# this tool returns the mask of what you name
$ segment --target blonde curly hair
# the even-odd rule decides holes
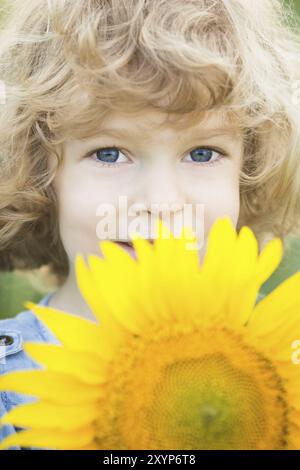
[[[239,227],[246,224],[253,229],[260,243],[269,234],[285,239],[287,235],[300,233],[300,169],[299,160],[300,100],[296,100],[300,74],[300,43],[299,26],[292,8],[276,0],[132,0],[11,0],[9,12],[5,17],[0,36],[0,78],[5,86],[5,102],[0,105],[0,269],[33,269],[47,264],[62,283],[69,271],[68,259],[60,238],[58,222],[58,203],[53,186],[53,179],[63,159],[62,145],[67,138],[85,138],[95,133],[110,111],[138,111],[149,105],[175,116],[192,122],[207,111],[219,108],[236,117],[244,136],[244,157],[240,177],[240,210]],[[55,160],[54,168],[49,168],[49,157]]]

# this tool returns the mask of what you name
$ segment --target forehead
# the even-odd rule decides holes
[[[209,129],[219,127],[235,127],[237,124],[231,116],[223,110],[212,110],[196,114],[179,116],[162,110],[158,110],[148,107],[142,111],[126,113],[119,113],[113,112],[107,115],[104,122],[99,126],[99,130],[112,129],[131,128],[131,130],[145,134],[149,132],[158,131],[164,129],[173,128],[175,131],[179,129],[189,131],[199,127]],[[130,127],[134,125],[134,130]]]
[[[194,115],[186,115],[180,116],[173,113],[169,113],[163,110],[158,110],[151,107],[147,107],[140,111],[136,112],[120,113],[112,112],[106,117],[105,122],[106,126],[114,125],[122,127],[130,122],[134,122],[137,127],[141,129],[154,128],[158,128],[170,125],[175,127],[179,126],[188,128],[193,125],[193,120],[196,123],[208,124],[223,124],[229,121],[229,115],[223,110],[214,110],[206,111],[206,113],[198,113],[198,117],[194,112]]]
[[[110,110],[107,105],[103,106],[86,91],[79,93],[74,93],[69,103],[70,109],[63,115],[67,117],[63,127],[64,131],[62,135],[67,140],[89,140],[101,135],[105,129],[119,130],[124,129],[135,139],[139,135],[145,139],[164,134],[164,138],[178,138],[191,132],[218,128],[230,129],[243,135],[244,131],[241,118],[237,112],[223,105],[204,110],[199,108],[189,112],[173,112],[169,98],[167,97],[154,104],[146,101],[137,105],[129,101],[126,108],[118,106],[117,102],[113,102]],[[119,132],[118,137],[129,136]]]

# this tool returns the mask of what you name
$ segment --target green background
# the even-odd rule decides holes
[[[15,273],[10,273],[0,272],[0,318],[10,317],[25,309],[23,305],[23,301],[30,300],[37,302],[47,293],[47,287],[43,291],[33,286],[26,276],[19,272]],[[263,286],[261,291],[268,293],[289,276],[300,269],[300,239],[290,239],[291,243],[289,248],[285,253],[285,255],[279,267]],[[300,15],[300,0],[290,2]],[[0,19],[4,17],[5,12],[0,13]],[[4,3],[3,0],[0,0],[0,5]],[[260,0],[251,0],[255,2]]]

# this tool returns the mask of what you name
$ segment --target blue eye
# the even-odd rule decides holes
[[[212,157],[213,151],[210,149],[198,148],[200,149],[196,149],[191,152],[192,158],[197,162],[204,162],[209,161]]]
[[[210,148],[198,147],[189,152],[189,156],[191,154],[192,162],[200,164],[208,165],[212,165],[220,161],[220,159],[226,154],[223,152],[217,151],[216,149]],[[218,155],[214,157],[214,154]]]
[[[116,163],[119,157],[120,151],[118,148],[113,147],[109,148],[104,148],[96,150],[95,153],[97,157],[97,161],[100,161],[104,163]]]

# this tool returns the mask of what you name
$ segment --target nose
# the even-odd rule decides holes
[[[153,171],[149,171],[144,183],[144,204],[146,207],[148,212],[154,216],[163,219],[163,213],[171,214],[183,210],[185,199],[185,195],[180,183],[179,177],[176,173],[176,169],[169,164],[162,164],[157,168],[153,169]]]

